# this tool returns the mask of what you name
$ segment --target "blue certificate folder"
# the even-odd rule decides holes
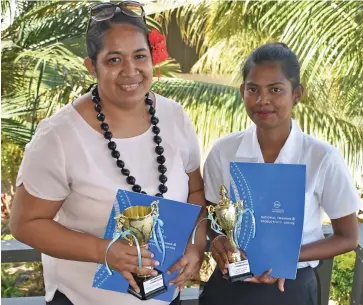
[[[259,275],[272,268],[271,276],[289,279],[295,279],[302,238],[304,218],[306,165],[252,163],[230,162],[230,196],[232,201],[243,200],[245,208],[252,208],[254,212],[256,225],[256,233],[253,239],[252,219],[248,212],[243,217],[239,239],[239,244],[246,252],[250,265],[252,273]]]
[[[163,273],[165,283],[167,286],[169,281],[177,276],[180,271],[176,271],[170,275],[166,274],[167,270],[182,257],[200,211],[201,207],[196,205],[169,200],[164,198],[151,196],[133,192],[118,190],[116,200],[112,209],[104,236],[105,239],[111,239],[115,230],[115,221],[114,217],[128,207],[138,205],[150,206],[151,202],[159,200],[159,217],[163,222],[163,233],[166,249],[165,262],[160,266],[155,267]],[[113,275],[109,275],[104,264],[98,265],[94,280],[93,287],[124,293],[127,293],[129,285],[128,283],[119,272],[113,270]],[[155,297],[155,299],[171,302],[175,291],[175,286],[169,286],[166,292]],[[158,251],[152,238],[149,242],[149,250],[155,255],[154,259],[158,260],[161,264],[162,256]]]

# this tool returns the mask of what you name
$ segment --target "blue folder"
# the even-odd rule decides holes
[[[245,207],[254,210],[256,229],[255,237],[253,239],[253,222],[248,212],[244,214],[239,237],[240,247],[246,251],[252,273],[259,275],[272,268],[271,276],[295,280],[302,239],[304,217],[305,197],[306,165],[255,163],[230,162],[230,196],[232,201],[243,200]]]

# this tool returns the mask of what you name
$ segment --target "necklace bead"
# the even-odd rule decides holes
[[[102,106],[99,104],[95,104],[94,108],[96,112],[100,113],[102,110]]]
[[[152,128],[153,134],[154,132],[157,136],[160,132],[160,131],[159,127],[155,126],[153,126]]]
[[[161,155],[157,157],[157,162],[160,164],[164,164],[166,161],[165,157],[162,155]]]
[[[136,184],[132,187],[132,189],[135,193],[136,192],[140,193],[141,191],[141,186]]]
[[[121,171],[122,174],[126,176],[129,176],[130,175],[130,171],[127,169],[126,168],[122,168]]]
[[[97,119],[102,122],[104,121],[105,117],[103,113],[99,113],[97,116]]]
[[[106,139],[111,140],[113,135],[112,135],[111,131],[105,131],[104,136]]]
[[[110,141],[108,144],[108,148],[111,150],[115,150],[117,146],[115,142],[114,141]]]
[[[150,114],[153,115],[157,112],[156,111],[154,107],[150,106],[149,111]]]
[[[119,168],[124,168],[125,165],[123,161],[121,160],[117,160],[116,163]]]
[[[111,153],[112,157],[116,159],[117,159],[121,156],[120,155],[119,151],[115,150],[114,149]]]
[[[165,165],[159,165],[158,167],[158,171],[163,174],[166,173],[167,169]]]
[[[162,155],[164,151],[164,148],[161,146],[156,146],[155,151],[158,155]]]
[[[103,123],[100,124],[101,129],[105,131],[108,131],[109,127],[109,125],[108,124],[103,122]]]
[[[153,116],[152,116],[150,120],[153,125],[157,125],[159,123],[159,119],[157,117]]]
[[[159,177],[159,181],[164,184],[167,182],[167,177],[165,175],[161,174]]]
[[[154,135],[154,142],[159,145],[162,141],[161,137],[156,135],[155,137]]]

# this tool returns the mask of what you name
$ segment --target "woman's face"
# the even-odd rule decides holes
[[[283,73],[278,63],[270,62],[266,62],[258,65],[254,65],[248,74],[245,81],[241,86],[240,90],[245,102],[246,111],[253,122],[259,127],[265,129],[271,129],[286,124],[290,124],[292,113],[292,108],[301,99],[303,87],[300,85],[293,91],[292,84]]]
[[[105,33],[103,41],[103,47],[97,57],[96,64],[92,66],[97,78],[100,94],[108,100],[114,103],[129,107],[143,99],[145,95],[149,90],[152,82],[153,71],[151,55],[145,35],[138,29],[134,26],[126,24],[113,24],[111,28]]]

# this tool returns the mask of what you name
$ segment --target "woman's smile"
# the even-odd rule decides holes
[[[135,91],[140,87],[138,86],[142,83],[140,81],[139,83],[127,84],[122,84],[118,85],[121,89],[122,90],[126,92],[131,92]]]

